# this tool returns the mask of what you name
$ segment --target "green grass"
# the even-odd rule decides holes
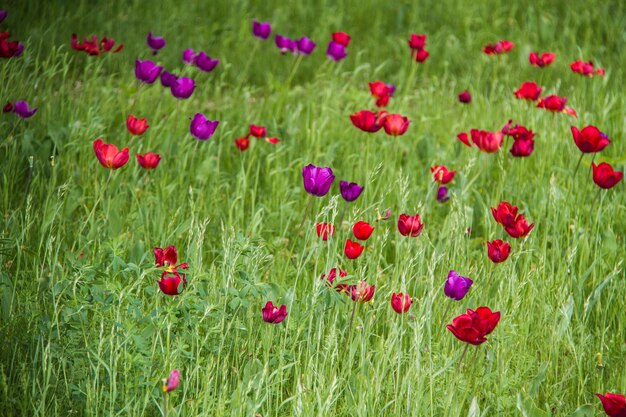
[[[623,183],[603,194],[590,212],[596,193],[587,156],[575,178],[571,176],[580,153],[571,139],[570,126],[597,125],[613,143],[595,158],[623,169],[626,154],[624,109],[626,13],[619,0],[596,5],[585,1],[471,2],[454,0],[423,2],[319,1],[287,6],[281,1],[211,1],[182,5],[171,2],[10,2],[8,18],[0,26],[27,45],[23,57],[0,63],[2,100],[26,100],[40,109],[32,119],[18,122],[14,114],[1,115],[0,172],[0,416],[160,416],[160,381],[174,366],[182,371],[181,387],[169,395],[170,415],[179,416],[541,416],[590,416],[603,414],[594,392],[626,393],[626,291],[624,267],[626,215]],[[312,226],[318,221],[337,222],[344,205],[336,190],[313,203],[311,214],[299,228],[309,198],[302,188],[301,168],[308,163],[333,167],[338,177],[367,185],[362,197],[350,206],[332,241],[319,242]],[[398,86],[388,110],[406,115],[413,121],[405,136],[367,135],[352,127],[347,115],[373,105],[366,82],[379,79]],[[166,37],[169,45],[155,57],[170,70],[192,76],[199,84],[191,99],[178,102],[158,85],[139,88],[134,76],[134,59],[150,57],[144,38],[149,30]],[[507,148],[491,156],[462,146],[454,135],[472,128],[498,130],[511,118],[537,132],[535,152],[530,158],[511,158]],[[527,239],[513,242],[510,260],[495,266],[486,257],[485,241],[505,237],[488,210],[504,199],[518,205],[536,227]],[[502,320],[486,344],[471,350],[458,368],[463,345],[444,327],[458,314],[482,304],[502,312]],[[251,36],[249,22],[254,17],[273,22],[275,32],[296,38],[305,34],[319,43],[314,55],[304,58],[289,86],[287,82],[296,58],[279,55],[271,40],[262,43]],[[352,303],[328,290],[318,277],[335,265],[347,268],[351,283],[364,278],[378,287],[372,304],[359,306],[352,333],[348,332]],[[176,244],[182,261],[189,262],[188,288],[178,297],[167,297],[159,292],[152,248]],[[525,80],[536,80],[551,94],[566,96],[580,119],[544,111],[515,99],[512,93]],[[391,207],[393,219],[378,223],[362,258],[348,262],[341,252],[353,220],[375,221],[378,211]],[[70,49],[70,33],[111,36],[126,46],[120,54],[92,58]],[[131,162],[111,174],[97,163],[91,144],[98,138],[131,149]],[[429,168],[436,163],[459,170],[448,204],[434,201]],[[249,123],[262,124],[283,141],[276,146],[254,141],[247,153],[238,152],[232,140],[245,134]],[[467,298],[455,303],[443,296],[442,287],[450,268],[475,280]],[[331,31],[345,30],[354,37],[345,62],[328,64],[324,52]],[[221,122],[215,136],[207,143],[194,142],[188,131],[189,118],[198,111]],[[183,66],[179,53],[189,46],[223,60],[209,75]],[[428,33],[429,60],[415,71],[406,42],[411,32]],[[420,213],[426,225],[418,239],[402,238],[395,227],[398,213]],[[267,300],[287,304],[289,315],[280,326],[263,323],[260,310]],[[569,71],[570,61],[589,58],[606,69],[606,77],[584,78]],[[416,299],[408,315],[398,316],[389,306],[390,292],[406,290]],[[482,54],[482,45],[505,38],[516,43],[514,51],[500,59]],[[148,174],[139,168],[133,154],[149,150],[164,155],[160,167]],[[124,121],[129,113],[148,118],[151,126],[141,138],[129,136]],[[526,61],[531,50],[556,52],[556,63],[541,71]],[[468,87],[474,96],[470,106],[459,105],[455,95]]]

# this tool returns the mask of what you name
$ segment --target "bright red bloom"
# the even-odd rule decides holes
[[[373,133],[376,132],[382,128],[382,124],[380,120],[380,113],[372,112],[368,110],[362,110],[357,112],[350,116],[350,118],[354,126],[365,132]]]
[[[17,41],[9,41],[10,33],[5,31],[0,33],[0,58],[9,58],[16,57],[20,56],[23,52],[24,46],[21,42]]]
[[[347,33],[343,32],[334,32],[332,35],[332,41],[341,45],[345,47],[348,47],[351,40],[351,38]]]
[[[406,313],[410,308],[412,303],[412,299],[410,298],[409,294],[405,294],[401,293],[392,293],[391,300],[391,305],[394,311],[400,314]]]
[[[467,308],[467,313],[454,318],[452,324],[445,326],[460,340],[475,345],[479,345],[487,341],[486,336],[490,334],[495,328],[499,322],[500,318],[500,312],[493,312],[487,307],[480,307],[475,311]]]
[[[384,117],[383,122],[383,126],[385,131],[388,135],[395,136],[399,136],[404,134],[407,130],[409,126],[410,122],[408,118],[397,114],[389,114]]]
[[[266,137],[265,140],[267,143],[272,144],[278,144],[280,141],[281,140],[276,137]]]
[[[90,39],[86,37],[84,38],[83,43],[79,43],[78,39],[76,34],[71,34],[71,47],[78,51],[83,51],[90,55],[94,56],[98,56],[102,53],[111,51],[115,43],[113,39],[105,37],[104,36],[100,42],[98,42],[98,37],[94,35]],[[123,44],[120,44],[112,53],[116,53],[120,52],[124,48]]]
[[[574,141],[577,147],[584,153],[595,153],[601,151],[610,144],[609,138],[596,127],[591,125],[589,125],[580,130],[574,126],[571,126],[571,129]]]
[[[322,280],[326,279],[328,286],[332,286],[337,276],[337,269],[339,268],[333,268],[329,271],[328,275],[324,274],[320,275]],[[347,276],[347,271],[339,269],[339,276],[342,278]],[[341,289],[345,289],[343,288],[347,285],[343,284]],[[339,285],[336,289],[340,290]]]
[[[406,236],[416,237],[420,235],[424,226],[424,225],[421,221],[420,215],[416,214],[412,216],[408,216],[407,214],[400,214],[398,221],[398,228],[401,235]]]
[[[318,237],[322,238],[323,241],[327,241],[329,237],[333,236],[335,231],[335,227],[331,224],[325,223],[318,223],[316,226],[316,230]]]
[[[592,162],[593,176],[593,181],[600,187],[604,189],[610,189],[618,183],[623,179],[623,173],[618,171],[614,171],[611,165],[607,163],[603,162],[598,165]]]
[[[515,96],[520,99],[522,99],[534,101],[538,100],[543,89],[534,82],[526,81],[528,82],[523,82],[518,90],[514,92]]]
[[[267,131],[266,127],[254,125],[255,124],[251,124],[249,127],[249,135],[253,136],[257,138],[262,138],[266,137],[267,133]]]
[[[268,301],[262,309],[262,317],[264,321],[273,324],[277,324],[281,322],[285,319],[288,314],[286,309],[286,305],[282,304],[279,308],[273,305],[272,301]]]
[[[353,226],[353,233],[355,237],[359,240],[367,240],[371,235],[374,229],[375,228],[368,223],[363,221],[357,221]]]
[[[415,52],[415,58],[416,62],[421,63],[425,62],[428,58],[429,57],[429,53],[427,50],[423,49]]]
[[[346,242],[344,250],[345,255],[350,259],[357,259],[362,253],[365,247],[356,242],[353,241],[349,239]]]
[[[626,396],[619,394],[608,393],[608,392],[603,395],[599,394],[595,394],[600,400],[602,404],[604,410],[606,414],[610,417],[626,417]]]
[[[513,137],[514,140],[529,140],[533,139],[535,135],[533,131],[528,129],[522,125],[516,124],[513,127],[513,121],[509,120],[507,124],[502,128],[501,132],[505,135]]]
[[[488,55],[494,55],[507,53],[514,48],[514,43],[507,40],[502,40],[494,44],[490,43],[483,47],[483,52]]]
[[[250,142],[249,138],[247,137],[243,137],[236,139],[234,142],[236,147],[242,151],[244,151],[248,149]]]
[[[178,295],[182,293],[187,284],[186,278],[185,274],[181,274],[178,272],[171,272],[164,271],[160,279],[157,283],[160,289],[164,294],[172,296],[174,295]]]
[[[140,119],[131,114],[127,117],[126,121],[126,125],[129,132],[133,135],[142,135],[149,127],[148,123],[146,118]]]
[[[353,301],[358,301],[363,303],[368,302],[373,298],[375,291],[376,286],[371,286],[364,281],[360,281],[357,285],[351,285],[347,287],[347,291],[350,295]]]
[[[472,142],[482,151],[488,153],[493,153],[498,151],[501,147],[503,143],[503,136],[502,132],[492,132],[483,130],[473,129],[470,132]],[[462,141],[461,137],[457,136]]]
[[[381,107],[385,107],[388,103],[393,93],[392,88],[388,85],[381,81],[376,81],[374,82],[370,82],[369,85],[372,96],[376,98],[376,106]]]
[[[537,52],[531,52],[529,56],[529,61],[531,65],[542,68],[549,65],[553,62],[555,58],[555,54],[550,52],[539,55]]]
[[[448,170],[446,166],[439,166],[437,165],[430,168],[434,181],[442,185],[446,185],[452,181],[457,171],[452,171]]]
[[[491,208],[492,214],[497,223],[502,225],[506,227],[514,224],[516,218],[518,213],[518,207],[514,206],[507,202],[500,202],[497,208]]]
[[[155,261],[156,267],[164,267],[167,272],[175,272],[178,268],[187,269],[188,267],[188,263],[176,264],[178,260],[178,256],[177,251],[174,245],[172,245],[166,248],[154,248]]]
[[[573,72],[586,76],[591,77],[595,75],[599,75],[604,76],[606,71],[602,68],[595,69],[592,61],[584,62],[586,61],[578,60],[571,63],[570,67]]]
[[[469,142],[469,137],[467,133],[463,132],[458,134],[457,133],[457,138],[464,144],[469,147],[472,147],[472,145],[470,141]]]
[[[154,248],[155,260],[156,266],[165,269],[162,274],[161,279],[157,282],[161,291],[168,295],[177,295],[182,292],[187,283],[185,274],[179,273],[178,269],[188,269],[188,263],[177,264],[178,256],[175,246],[172,245],[164,249],[162,248]]]
[[[408,44],[409,42],[409,47],[413,50],[423,50],[425,46],[426,42],[427,35],[426,34],[422,34],[418,35],[419,34],[412,33],[409,39]]]
[[[509,243],[503,241],[498,239],[491,242],[487,242],[488,256],[490,260],[494,263],[500,263],[505,261],[508,257],[511,251],[511,247]]]
[[[462,91],[464,92],[459,93],[458,98],[461,103],[463,103],[467,104],[471,102],[472,98],[470,93],[468,90]]]
[[[148,152],[143,155],[139,154],[140,153],[136,154],[137,160],[141,167],[148,170],[156,168],[161,160],[161,156],[152,152]]]
[[[540,98],[537,107],[539,108],[543,108],[549,111],[556,112],[561,112],[569,114],[577,118],[577,115],[574,109],[565,106],[567,98],[563,97],[559,97],[555,95],[551,95],[544,98]]]
[[[93,144],[95,154],[102,166],[111,169],[118,169],[127,163],[129,159],[129,149],[125,148],[120,151],[118,149],[115,145],[104,143],[102,139],[97,139]]]
[[[515,157],[527,157],[531,155],[534,150],[534,139],[528,139],[524,140],[522,139],[518,139],[513,141],[514,142],[509,152]]]
[[[512,224],[504,226],[505,230],[511,237],[516,238],[522,238],[527,236],[531,232],[534,227],[534,223],[529,225],[527,221],[524,216],[521,214],[517,216]]]

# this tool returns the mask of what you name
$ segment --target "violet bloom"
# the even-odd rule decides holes
[[[147,60],[143,61],[139,60],[136,60],[135,64],[135,74],[137,79],[145,83],[152,84],[160,74],[163,68],[164,67],[156,65],[153,61]]]
[[[201,113],[197,113],[193,118],[190,125],[190,133],[198,140],[204,141],[209,139],[214,133],[219,123],[217,120],[213,121],[209,120]]]
[[[7,18],[8,12],[6,10],[0,10],[0,23],[5,20],[6,16]]]
[[[174,390],[179,386],[180,380],[180,374],[179,370],[175,369],[173,370],[172,370],[169,377],[166,381],[163,387],[163,392],[170,392]]]
[[[457,301],[463,299],[469,290],[473,283],[473,281],[469,278],[461,276],[457,273],[451,269],[445,284],[444,291],[445,295]]]
[[[327,167],[317,167],[311,164],[309,164],[303,168],[302,173],[305,191],[313,196],[324,197],[329,191],[333,181],[334,181],[335,177],[331,168]]]
[[[193,49],[189,48],[183,51],[182,56],[183,62],[188,65],[192,65],[195,64],[197,58],[197,54],[195,53]]]
[[[180,77],[171,85],[170,89],[173,96],[179,99],[185,99],[189,98],[192,94],[195,88],[195,82],[193,79],[186,77]]]
[[[340,191],[342,196],[347,202],[351,202],[357,199],[365,188],[353,182],[351,183],[342,180],[340,183]]]
[[[147,36],[147,43],[149,47],[153,50],[153,55],[157,54],[158,50],[162,49],[166,44],[166,40],[163,37],[159,36],[153,36],[152,32],[148,32],[150,33]]]
[[[271,32],[271,24],[268,22],[261,22],[254,20],[252,24],[252,31],[254,36],[260,39],[265,40],[270,36]]]
[[[275,45],[279,48],[281,53],[284,54],[288,52],[296,53],[297,45],[295,41],[291,39],[277,34],[276,36],[275,34]]]
[[[219,59],[212,59],[203,51],[198,53],[195,60],[195,65],[200,69],[205,72],[211,72],[219,63]]]
[[[391,213],[391,209],[387,209],[381,213],[378,214],[378,221],[384,220],[388,220],[391,216],[392,212]]]
[[[160,78],[161,78],[161,84],[165,87],[170,87],[177,81],[178,77],[172,73],[171,73],[167,71],[163,71]]]
[[[389,90],[389,96],[393,96],[395,92],[395,85],[393,84],[385,84]]]
[[[30,109],[28,104],[26,101],[20,100],[14,104],[14,108],[13,110],[20,118],[24,119],[32,117],[36,112],[37,112],[38,108],[34,108]]]
[[[304,36],[297,40],[297,48],[299,53],[306,55],[310,55],[316,47],[316,43],[312,41],[312,40],[305,36]]]
[[[440,203],[444,203],[448,201],[449,199],[449,192],[448,188],[444,186],[440,186],[438,189],[437,195],[437,199]]]
[[[328,43],[328,47],[326,52],[327,56],[335,61],[339,61],[345,58],[347,55],[346,51],[344,46],[336,42],[332,41]]]

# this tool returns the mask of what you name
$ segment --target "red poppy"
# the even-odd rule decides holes
[[[267,133],[267,131],[266,127],[254,125],[255,124],[250,124],[249,129],[249,135],[253,136],[257,138],[262,138],[266,137]]]
[[[556,112],[561,112],[569,114],[577,118],[577,115],[574,109],[565,106],[568,98],[551,95],[544,98],[540,98],[537,107],[539,108],[543,108],[549,111]]]
[[[524,216],[520,214],[517,216],[512,224],[506,225],[504,226],[505,230],[511,237],[516,238],[522,238],[527,236],[531,232],[534,227],[534,223],[529,225],[527,221]]]
[[[512,145],[510,152],[514,157],[527,157],[531,155],[534,150],[534,139],[516,139]]]
[[[401,293],[392,293],[391,300],[391,305],[393,309],[396,313],[401,314],[405,313],[411,308],[412,300],[409,294],[405,294]]]
[[[486,336],[490,334],[495,328],[499,322],[500,318],[500,312],[493,312],[487,307],[480,307],[475,310],[467,309],[467,313],[459,316],[453,319],[452,324],[445,326],[460,340],[475,345],[479,345],[487,341]]]
[[[455,176],[456,171],[452,171],[448,170],[448,168],[444,166],[439,166],[437,165],[430,168],[434,181],[442,185],[445,185],[451,182]]]
[[[513,125],[513,121],[509,120],[507,124],[503,128],[501,131],[504,135],[510,136],[515,140],[532,140],[536,134],[532,131],[523,126],[518,124]]]
[[[332,35],[332,41],[341,45],[345,47],[348,47],[351,40],[351,38],[347,33],[343,32],[334,32]]]
[[[326,279],[327,285],[332,286],[337,276],[337,272],[338,268],[333,268],[329,271],[328,275],[324,274],[320,275],[322,280]],[[342,278],[347,276],[347,271],[339,269],[339,276]],[[345,287],[345,284],[342,285]],[[338,289],[339,291],[339,287],[338,285]]]
[[[167,295],[177,295],[181,293],[185,287],[187,283],[185,274],[179,273],[178,269],[188,269],[188,263],[177,264],[178,256],[175,246],[172,245],[166,248],[154,248],[155,260],[156,266],[165,269],[162,274],[161,279],[157,282],[161,291]]]
[[[415,58],[416,62],[421,63],[425,62],[428,58],[429,57],[429,53],[427,50],[423,49],[421,50],[415,51]]]
[[[360,281],[357,285],[351,285],[347,287],[347,291],[351,297],[353,301],[357,302],[363,302],[363,303],[371,301],[374,295],[376,286],[371,286],[364,281]]]
[[[362,253],[365,247],[356,242],[353,241],[349,239],[346,242],[344,250],[345,255],[350,259],[357,259]]]
[[[606,71],[602,68],[599,68],[596,70],[592,61],[588,61],[586,62],[582,60],[578,60],[571,63],[570,67],[573,72],[586,76],[591,77],[595,75],[599,75],[604,76]]]
[[[494,44],[490,43],[483,47],[483,52],[488,55],[495,55],[507,53],[514,48],[514,43],[507,40],[502,40]]]
[[[515,96],[520,99],[522,99],[534,101],[538,100],[543,89],[534,82],[526,81],[528,82],[523,82],[518,90],[514,92]]]
[[[121,167],[127,163],[129,159],[129,149],[125,148],[120,151],[115,145],[104,143],[102,139],[97,139],[93,144],[95,154],[101,165],[107,168],[115,170]]]
[[[375,101],[376,106],[381,107],[385,107],[388,103],[392,94],[393,94],[392,88],[388,85],[381,81],[377,81],[371,82],[369,84],[371,95],[376,98],[376,103]]]
[[[549,65],[553,62],[555,58],[555,54],[550,52],[546,53],[540,54],[536,52],[531,52],[529,56],[529,61],[531,65],[542,68]]]
[[[491,208],[492,214],[497,223],[506,226],[513,224],[518,213],[518,207],[511,204],[507,202],[500,202],[496,208]]]
[[[265,140],[267,143],[274,144],[278,144],[280,141],[281,140],[276,137],[266,137]]]
[[[250,141],[248,137],[246,136],[247,137],[242,137],[237,139],[234,141],[235,145],[239,150],[243,151],[247,150],[250,144]]]
[[[141,167],[148,170],[155,169],[158,165],[161,159],[160,155],[150,152],[143,155],[139,154],[140,153],[136,154],[137,160]]]
[[[603,162],[598,165],[592,162],[593,176],[593,181],[600,187],[604,189],[609,189],[613,187],[623,179],[623,173],[618,171],[614,171],[611,165],[607,163]]]
[[[422,34],[418,35],[419,34],[412,33],[409,39],[408,44],[409,42],[409,47],[413,50],[420,50],[424,49],[426,42],[427,35],[426,34]]]
[[[2,113],[8,113],[13,111],[14,110],[14,106],[12,102],[7,102],[3,107],[2,111],[4,112]]]
[[[472,97],[469,91],[468,90],[462,91],[464,92],[459,93],[458,98],[461,103],[469,104],[471,102],[472,98]]]
[[[399,136],[404,134],[407,130],[409,126],[410,122],[408,118],[399,114],[390,114],[385,116],[382,123],[385,131],[388,135],[395,136]]]
[[[126,121],[126,125],[129,132],[133,135],[139,136],[143,134],[149,127],[148,123],[146,118],[140,119],[131,114],[127,117]]]
[[[583,153],[595,153],[601,151],[611,143],[607,135],[603,133],[595,126],[589,125],[580,130],[574,126],[571,126],[571,130],[575,144]]]
[[[268,301],[262,309],[262,317],[264,321],[273,324],[277,324],[281,322],[285,319],[288,314],[286,309],[286,305],[282,304],[279,308],[273,305],[272,301]]]
[[[359,240],[367,240],[371,235],[374,229],[375,228],[368,223],[363,221],[357,221],[353,226],[352,230],[355,237]]]
[[[620,394],[608,393],[608,392],[603,395],[601,394],[595,394],[600,400],[602,404],[604,410],[606,414],[610,417],[626,417],[626,397]]]
[[[503,136],[502,132],[492,132],[483,130],[473,129],[470,132],[472,142],[482,151],[488,153],[494,153],[498,151],[501,147],[503,143]],[[465,143],[465,142],[460,136],[456,136],[461,140]]]
[[[402,236],[406,236],[417,237],[421,234],[424,225],[421,221],[420,215],[416,214],[412,216],[408,216],[407,214],[400,214],[398,221],[398,229]]]
[[[79,43],[78,39],[76,34],[71,34],[71,47],[78,51],[83,51],[90,55],[94,56],[98,56],[102,53],[111,51],[115,43],[114,39],[105,37],[104,36],[100,42],[98,42],[98,37],[94,35],[90,39],[86,37],[84,38],[83,43]],[[121,44],[112,52],[116,53],[120,52],[123,48],[123,44]]]
[[[16,57],[20,56],[23,52],[24,46],[21,42],[17,41],[9,41],[10,33],[6,31],[2,31],[4,32],[0,32],[0,58],[9,58]]]
[[[494,263],[500,263],[505,261],[508,257],[511,251],[511,247],[509,243],[503,241],[498,239],[491,242],[487,242],[488,258]]]
[[[329,237],[331,237],[334,235],[335,229],[333,225],[326,223],[318,223],[316,226],[316,230],[318,237],[322,238],[323,241],[327,241]]]
[[[365,132],[373,133],[376,132],[382,128],[382,124],[380,120],[380,113],[372,112],[368,110],[362,110],[357,112],[350,116],[350,118],[354,126]]]

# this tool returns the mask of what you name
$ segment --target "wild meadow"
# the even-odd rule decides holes
[[[626,9],[621,1],[393,1],[353,0],[292,2],[243,0],[192,2],[185,1],[7,1],[0,13],[0,214],[0,416],[425,416],[626,417],[626,203],[624,182],[626,114]]]

